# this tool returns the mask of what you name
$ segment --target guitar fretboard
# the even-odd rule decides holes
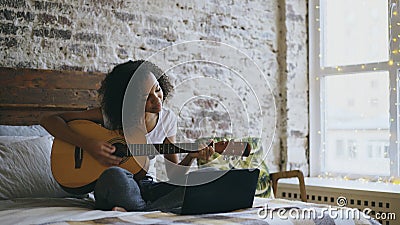
[[[167,154],[184,153],[188,153],[196,151],[199,151],[199,144],[195,143],[175,143],[171,144],[128,144],[128,148],[126,148],[126,156],[145,156],[150,155]],[[131,153],[132,150],[132,155]]]

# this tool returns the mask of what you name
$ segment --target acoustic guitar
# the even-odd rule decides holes
[[[125,139],[115,131],[109,130],[91,121],[85,120],[75,120],[68,122],[69,127],[75,132],[84,136],[100,140],[106,141],[116,147],[116,151],[112,154],[124,158],[119,166],[129,171],[135,175],[135,179],[139,179],[146,174],[149,161],[148,156],[152,155],[163,154],[188,153],[199,150],[199,144],[195,143],[152,144],[126,144]],[[101,164],[83,149],[55,137],[52,147],[51,158],[51,166],[53,177],[66,191],[74,193],[86,193],[90,192],[101,173],[109,167]],[[244,142],[223,141],[221,142],[213,143],[215,151],[223,155],[238,156],[248,156],[251,150],[250,145]]]

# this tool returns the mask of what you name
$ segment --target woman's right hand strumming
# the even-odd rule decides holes
[[[114,146],[109,143],[104,141],[100,141],[93,139],[88,139],[82,147],[86,151],[95,159],[103,165],[106,166],[116,166],[120,164],[122,160],[123,159],[114,155],[113,154],[116,150],[115,146]]]
[[[63,140],[76,146],[80,147],[86,151],[95,159],[100,163],[105,166],[113,166],[117,165],[121,162],[122,158],[112,155],[115,151],[115,147],[105,141],[101,141],[85,137],[74,132],[67,124],[69,121],[82,119],[83,120],[87,120],[102,124],[103,122],[103,117],[100,109],[98,108],[84,111],[69,112],[47,116],[41,118],[41,125],[51,134],[55,137]]]

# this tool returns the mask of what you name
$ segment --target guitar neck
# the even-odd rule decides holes
[[[158,144],[127,144],[117,143],[113,144],[117,149],[114,154],[120,157],[135,156],[148,156],[153,155],[166,154],[185,153],[198,152],[201,146],[197,143],[180,143]],[[250,154],[251,148],[248,143],[242,142],[226,142],[222,141],[222,142],[213,143],[214,151],[222,155],[222,153],[233,156],[247,156]]]
[[[145,156],[152,155],[165,154],[186,153],[194,152],[199,151],[198,148],[199,148],[199,144],[195,143],[174,143],[172,144],[128,144],[127,153],[126,151],[126,156]]]

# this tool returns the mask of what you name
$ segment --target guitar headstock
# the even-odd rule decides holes
[[[218,142],[214,143],[215,152],[218,152],[219,154],[235,156],[245,156],[245,157],[249,156],[249,155],[251,151],[251,147],[249,143],[247,142],[224,141],[223,141]]]

